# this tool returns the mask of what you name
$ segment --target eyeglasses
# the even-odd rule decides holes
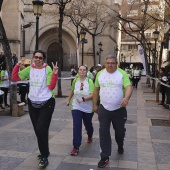
[[[81,92],[83,89],[84,83],[81,83],[80,88]]]
[[[107,65],[115,65],[117,63],[113,62],[106,62]]]
[[[44,60],[44,58],[40,56],[34,56],[34,59]]]

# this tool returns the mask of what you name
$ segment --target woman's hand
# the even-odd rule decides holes
[[[78,98],[77,101],[79,103],[83,102],[83,99],[82,98]]]
[[[53,62],[52,63],[53,69],[53,73],[57,74],[58,72],[58,68],[57,63],[58,63],[57,61],[55,66]]]
[[[69,106],[70,102],[68,100],[66,103],[66,106]]]
[[[20,66],[23,65],[24,65],[25,58],[23,58],[16,64]]]

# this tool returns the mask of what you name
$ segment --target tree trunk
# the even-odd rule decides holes
[[[62,30],[63,16],[64,8],[65,7],[61,6],[59,8],[59,16],[60,14],[59,23],[59,32],[58,36],[59,42],[59,50],[58,65],[59,69],[58,73],[58,77],[61,78],[61,68],[62,70],[61,66],[62,67],[61,63],[63,56],[62,40]],[[62,97],[61,81],[61,80],[62,79],[58,79],[58,95],[56,96],[61,97]]]
[[[93,47],[93,57],[94,67],[96,64],[96,62],[95,57],[96,59],[95,54],[96,56],[95,51],[95,37],[96,36],[92,35],[92,39]]]
[[[11,51],[8,40],[6,34],[2,21],[1,16],[0,19],[0,41],[2,44],[5,56],[6,64],[7,62],[7,69],[9,77],[9,80],[11,80],[11,76],[13,67],[12,66],[12,62],[11,58],[12,56]],[[12,116],[13,104],[17,103],[17,86],[15,85],[11,85],[9,86],[10,90],[10,113]]]

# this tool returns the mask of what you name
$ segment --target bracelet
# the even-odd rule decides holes
[[[83,102],[85,102],[85,98],[83,96],[82,98]]]

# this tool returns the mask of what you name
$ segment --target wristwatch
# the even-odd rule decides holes
[[[85,102],[85,98],[83,97],[82,96],[83,102]]]

